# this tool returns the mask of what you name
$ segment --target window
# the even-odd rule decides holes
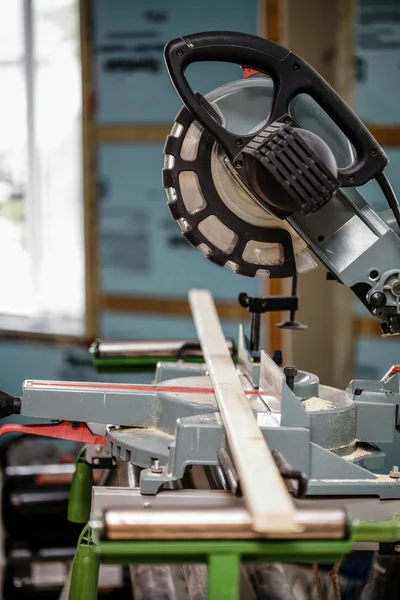
[[[0,0],[0,329],[59,334],[82,335],[84,331],[85,293],[82,166],[82,107],[79,20],[79,0]]]

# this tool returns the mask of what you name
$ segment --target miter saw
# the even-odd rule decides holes
[[[329,276],[350,288],[374,316],[381,318],[383,334],[398,334],[400,330],[399,300],[400,296],[399,239],[387,221],[400,225],[400,215],[397,200],[383,171],[389,159],[364,125],[346,104],[310,65],[289,51],[269,41],[239,33],[212,32],[179,38],[168,45],[165,54],[167,67],[175,87],[185,106],[176,118],[174,126],[165,146],[165,166],[163,177],[171,213],[178,222],[187,240],[202,251],[208,259],[243,275],[273,278],[293,277],[316,266],[308,251],[312,251],[328,270]],[[204,97],[192,90],[185,75],[186,68],[197,61],[224,61],[242,65],[247,78],[221,87]],[[378,215],[356,189],[375,177],[392,210]]]
[[[400,237],[400,213],[396,199],[383,171],[389,159],[359,119],[326,82],[302,59],[281,46],[254,36],[226,31],[187,35],[169,43],[165,50],[166,67],[184,104],[166,141],[163,180],[170,210],[187,240],[215,263],[249,277],[292,278],[316,266],[310,251],[324,264],[330,277],[352,289],[372,314],[381,319],[383,335],[400,334]],[[86,461],[95,466],[110,455],[120,468],[129,470],[123,487],[93,487],[92,528],[99,541],[165,538],[174,536],[254,537],[243,500],[240,474],[233,458],[214,380],[214,369],[203,340],[152,346],[152,352],[175,348],[177,362],[158,362],[154,385],[25,381],[20,399],[4,394],[1,398],[2,416],[14,414],[58,420],[54,423],[35,425],[4,425],[0,432],[19,431],[72,439],[88,444]],[[277,536],[344,541],[349,535],[347,514],[384,523],[400,512],[400,475],[398,469],[385,465],[385,455],[376,444],[394,443],[399,423],[400,367],[392,366],[380,381],[352,381],[345,391],[321,385],[317,376],[286,365],[282,370],[279,357],[272,358],[260,348],[259,315],[266,310],[283,309],[272,300],[241,296],[240,301],[253,315],[250,339],[240,327],[237,344],[226,345],[226,353],[236,354],[236,368],[245,397],[281,475],[296,500],[298,529]],[[204,97],[191,89],[184,71],[196,61],[227,61],[242,67],[245,78],[223,86]],[[92,351],[98,360],[150,356],[149,349],[134,343],[112,344],[95,343]],[[390,211],[378,215],[355,188],[375,178],[387,198]],[[388,553],[400,551],[398,529],[388,537],[370,531],[359,538]],[[209,486],[219,492],[192,490],[195,466],[203,468]],[[285,298],[284,309],[292,312],[288,327],[300,328],[294,317],[298,299]],[[205,363],[185,360],[189,356],[204,356]],[[319,556],[333,563],[333,554]],[[373,471],[387,469],[382,476]]]

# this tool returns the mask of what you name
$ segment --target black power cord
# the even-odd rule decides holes
[[[389,206],[393,213],[398,226],[400,227],[400,207],[396,196],[391,184],[385,174],[383,172],[376,176],[376,180],[382,191],[385,196]]]

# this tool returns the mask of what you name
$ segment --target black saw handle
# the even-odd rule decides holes
[[[189,35],[173,40],[167,44],[164,53],[166,65],[171,79],[178,93],[186,107],[200,124],[218,141],[232,162],[237,159],[241,151],[257,134],[239,136],[227,130],[212,117],[205,104],[192,90],[185,76],[186,68],[193,63],[203,61],[217,61],[228,62],[255,69],[271,77],[274,84],[274,97],[268,124],[289,117],[289,103],[300,93],[307,93],[320,105],[347,137],[356,151],[356,159],[354,163],[338,171],[338,178],[342,187],[363,185],[383,171],[388,162],[388,158],[382,149],[359,118],[333,89],[310,65],[288,49],[260,37],[242,33],[213,31]]]

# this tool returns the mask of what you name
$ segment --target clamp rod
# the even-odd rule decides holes
[[[146,357],[163,358],[181,358],[183,353],[188,357],[193,357],[202,358],[202,353],[199,341],[196,339],[174,339],[152,340],[102,340],[98,339],[91,345],[90,352],[97,358],[141,358]],[[232,339],[227,339],[228,348],[233,355],[234,352],[234,343]]]

